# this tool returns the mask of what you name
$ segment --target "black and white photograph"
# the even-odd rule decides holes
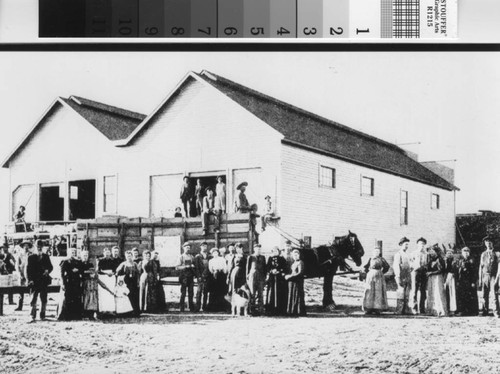
[[[500,369],[497,348],[500,337],[500,176],[497,165],[500,161],[500,56],[499,52],[392,51],[274,52],[68,52],[0,52],[0,234],[0,372],[9,373],[495,373]]]

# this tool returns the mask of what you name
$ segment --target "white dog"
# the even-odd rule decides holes
[[[232,293],[231,300],[231,306],[232,316],[237,316],[241,315],[241,311],[243,310],[244,316],[248,316],[248,308],[250,296],[250,291],[246,285],[241,287]]]

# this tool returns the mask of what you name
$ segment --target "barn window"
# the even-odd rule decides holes
[[[440,209],[440,196],[437,194],[433,194],[435,193],[431,194],[431,209]]]
[[[374,196],[374,180],[375,179],[363,176],[362,175],[361,184],[361,194],[363,195]]]
[[[116,208],[116,176],[104,176],[104,198],[103,211],[106,213],[116,213],[117,209]]]
[[[320,165],[319,185],[322,187],[335,188],[336,184],[336,170],[333,168],[328,167]]]
[[[402,190],[401,191],[401,222],[400,220],[401,225],[408,225],[408,191]]]

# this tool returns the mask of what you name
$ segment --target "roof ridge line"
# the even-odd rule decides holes
[[[345,131],[362,136],[368,139],[382,143],[402,153],[406,152],[397,145],[371,135],[342,124],[291,104],[258,91],[240,84],[231,80],[213,73],[207,70],[203,70],[199,75],[208,77],[209,79],[213,79],[209,75],[215,76],[220,83],[227,85],[233,85],[255,96],[269,100],[281,105],[283,105],[299,113],[317,120],[326,121],[328,125],[337,127]]]
[[[79,105],[89,107],[93,109],[105,111],[118,115],[135,119],[142,121],[146,116],[144,114],[115,106],[93,100],[89,99],[79,96],[74,95],[70,95],[68,99],[75,102]]]

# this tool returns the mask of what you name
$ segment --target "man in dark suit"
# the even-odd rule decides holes
[[[200,246],[200,253],[194,257],[194,268],[198,283],[197,289],[196,300],[196,311],[206,311],[207,302],[208,298],[208,294],[210,279],[211,274],[209,268],[208,263],[210,259],[208,253],[208,246],[206,242],[202,242]]]
[[[185,176],[183,179],[183,183],[181,187],[180,196],[180,198],[183,204],[186,219],[187,218],[191,216],[191,208],[192,201],[194,197],[194,190],[191,185],[190,182],[189,177]]]
[[[37,302],[38,296],[40,296],[41,305],[40,314],[40,319],[45,320],[45,315],[47,300],[47,288],[51,281],[50,273],[52,272],[53,268],[51,261],[48,255],[42,252],[42,244],[40,240],[37,240],[36,245],[36,252],[29,256],[27,261],[26,274],[31,296],[31,312],[32,322],[36,320]]]

